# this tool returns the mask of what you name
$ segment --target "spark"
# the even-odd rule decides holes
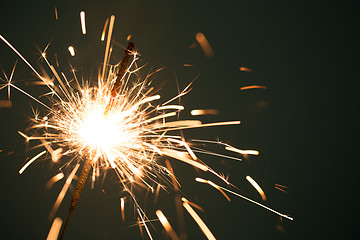
[[[58,239],[58,235],[60,231],[62,223],[62,221],[59,217],[55,218],[52,224],[51,228],[47,237],[47,240],[54,240]]]
[[[161,223],[172,240],[178,240],[180,239],[175,232],[167,219],[161,210],[157,210],[156,213],[157,216]]]
[[[109,18],[107,18],[105,22],[103,30],[101,36],[101,41],[104,41],[105,39],[106,29],[109,22]]]
[[[75,56],[75,50],[73,46],[69,46],[68,49],[70,53],[71,56]]]
[[[242,195],[228,189],[220,186],[218,187],[221,188],[223,190],[233,194],[236,196],[240,197],[252,203],[257,205],[274,213],[282,217],[286,218],[290,220],[293,220],[293,218],[289,216],[276,211],[268,207],[253,200]]]
[[[240,67],[240,69],[239,67],[240,71],[251,72],[253,72],[253,70],[249,68],[245,67]]]
[[[196,109],[191,111],[191,115],[195,116],[202,115],[218,115],[219,113],[219,111],[215,109]]]
[[[266,201],[266,197],[264,192],[261,187],[260,187],[256,181],[249,176],[246,176],[246,178],[250,183],[258,192],[261,196],[263,201]]]
[[[58,20],[58,13],[56,5],[54,9],[55,13],[55,19]]]
[[[241,87],[240,90],[257,89],[267,89],[267,87],[265,86],[255,85],[251,85],[253,86],[249,86]]]
[[[222,193],[225,198],[230,202],[231,200],[221,188],[217,185],[211,181],[202,179],[200,178],[196,178],[195,180],[202,183],[206,183],[210,185]]]
[[[228,146],[225,147],[226,150],[235,152],[245,155],[243,154],[252,155],[259,155],[259,152],[255,150],[243,150]]]
[[[200,228],[208,239],[210,240],[214,240],[216,239],[209,229],[203,221],[198,215],[191,207],[187,201],[184,201],[183,204],[184,207],[192,217],[199,226]]]
[[[283,185],[277,184],[275,184],[274,188],[275,188],[285,193],[287,193],[287,190],[284,189],[289,189],[289,187]]]
[[[81,24],[82,34],[84,35],[86,34],[86,30],[85,17],[85,13],[86,12],[82,11],[80,13]]]
[[[214,55],[214,53],[208,41],[204,35],[204,34],[200,32],[198,33],[197,33],[195,37],[204,52],[205,56],[208,58],[212,58]]]
[[[19,170],[19,174],[22,174],[28,166],[32,163],[37,159],[46,153],[46,151],[42,151],[42,152],[38,154],[29,161]]]
[[[125,221],[125,203],[124,198],[121,198],[120,201],[121,209],[122,221]]]
[[[52,188],[53,185],[57,182],[63,178],[64,178],[64,174],[63,173],[59,173],[53,177],[46,183],[45,188],[48,189]]]

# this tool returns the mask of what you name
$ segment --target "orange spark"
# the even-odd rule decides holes
[[[127,41],[129,41],[131,39],[132,35],[130,33],[127,37]]]
[[[109,20],[109,18],[107,18],[105,22],[101,37],[101,41],[104,41],[105,40],[105,36],[106,30]]]
[[[54,216],[63,199],[64,198],[67,191],[74,177],[76,172],[80,166],[79,162],[74,168],[67,179],[61,191],[58,196],[49,215],[49,219],[52,219]]]
[[[86,30],[85,17],[85,12],[83,11],[81,11],[80,14],[81,23],[82,33],[83,34],[85,35],[86,34]]]
[[[183,197],[180,199],[184,202],[186,202],[190,205],[194,207],[202,212],[206,212],[205,211],[203,208],[196,204],[190,201]]]
[[[252,69],[245,67],[240,67],[240,69],[239,67],[240,71],[251,72],[253,72]]]
[[[64,176],[64,174],[63,173],[59,173],[53,177],[46,183],[45,188],[46,189],[48,190],[49,189],[58,181],[62,179]]]
[[[275,188],[285,193],[286,193],[288,192],[284,189],[288,189],[289,187],[283,185],[277,184],[275,184]]]
[[[57,21],[58,19],[58,12],[56,6],[55,7],[55,17]]]
[[[246,178],[251,184],[258,192],[261,196],[263,201],[266,201],[266,197],[263,191],[256,181],[251,178],[250,176],[246,176]]]
[[[198,33],[197,33],[195,37],[198,42],[203,50],[206,57],[208,58],[212,58],[214,55],[213,51],[208,41],[204,35],[204,34],[200,32]]]
[[[195,116],[200,115],[218,115],[219,113],[219,111],[215,109],[195,109],[197,110],[192,110],[191,113],[191,115]]]
[[[195,65],[189,64],[183,64],[183,66],[187,67],[191,67]]]
[[[240,90],[257,89],[267,89],[267,87],[265,86],[256,85],[252,85],[252,86],[241,87]]]
[[[121,210],[122,220],[125,221],[125,214],[124,210],[125,206],[124,198],[121,198],[120,200],[121,206]]]
[[[47,240],[54,240],[58,239],[58,235],[60,231],[62,223],[62,221],[59,217],[55,218],[52,224],[51,228],[47,237]]]
[[[55,54],[55,58],[57,67],[59,67],[58,59],[57,54],[56,52]]]
[[[165,216],[162,212],[161,210],[157,210],[156,213],[157,216],[163,226],[169,235],[172,240],[178,240],[180,239],[175,232]]]
[[[214,240],[216,239],[211,232],[204,222],[202,220],[188,203],[189,202],[183,202],[183,205],[184,207],[192,217],[199,226],[200,228],[208,239],[210,240]]]

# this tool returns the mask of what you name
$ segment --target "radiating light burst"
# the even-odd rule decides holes
[[[31,65],[1,34],[0,37],[31,69],[35,74],[49,89],[49,103],[44,102],[19,88],[11,82],[11,78],[3,87],[11,87],[23,93],[44,107],[45,111],[41,115],[37,111],[27,133],[18,132],[28,141],[39,141],[47,149],[37,154],[26,163],[20,170],[21,175],[33,162],[49,153],[54,162],[65,161],[63,167],[72,167],[72,171],[56,201],[49,217],[53,218],[81,164],[87,161],[91,163],[91,178],[93,182],[100,176],[102,172],[110,169],[116,173],[119,181],[132,198],[138,214],[139,224],[143,226],[151,239],[151,234],[147,226],[148,218],[137,201],[136,195],[131,189],[134,184],[145,187],[157,195],[160,188],[172,187],[177,189],[179,186],[169,161],[164,164],[160,160],[165,156],[188,164],[200,170],[211,173],[218,177],[228,188],[222,187],[210,181],[197,178],[196,181],[209,184],[218,190],[230,201],[224,191],[234,194],[269,210],[281,216],[292,220],[292,218],[271,209],[228,189],[231,186],[227,179],[213,170],[199,158],[199,154],[210,154],[223,157],[224,155],[209,152],[202,149],[197,145],[207,143],[215,143],[227,150],[241,154],[249,154],[258,155],[259,152],[252,150],[241,150],[220,142],[201,140],[186,141],[181,131],[187,129],[240,124],[240,121],[204,123],[198,120],[179,120],[179,112],[184,110],[183,106],[173,103],[187,93],[191,84],[176,96],[170,99],[162,100],[160,95],[156,94],[157,90],[152,87],[150,77],[152,73],[144,77],[139,73],[141,68],[137,64],[139,54],[135,51],[131,51],[131,59],[123,76],[119,75],[120,63],[114,65],[108,64],[111,57],[111,38],[115,17],[111,16],[108,31],[108,35],[103,65],[99,69],[99,76],[96,83],[90,79],[80,85],[75,70],[70,78],[55,68],[48,60],[45,51],[42,55],[57,83],[42,76]],[[196,221],[209,239],[216,239],[204,223],[190,206],[191,202],[187,201],[182,205]],[[170,226],[162,212],[158,210],[157,214],[160,220],[173,239],[178,237]],[[194,110],[191,115],[218,114],[218,110]],[[49,183],[50,185],[65,177],[63,173],[55,176]],[[101,42],[105,40],[105,33],[109,20],[107,18],[101,38]],[[122,216],[124,220],[124,198],[121,198],[121,206]],[[72,56],[76,55],[74,49],[70,45],[69,50]],[[198,41],[205,39],[199,32],[197,36]],[[56,229],[60,229],[61,221],[57,220]],[[241,160],[237,157],[225,156],[232,159]]]

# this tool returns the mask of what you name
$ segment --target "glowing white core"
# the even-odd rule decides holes
[[[110,115],[106,116],[103,110],[93,110],[88,112],[79,127],[79,134],[82,141],[86,145],[92,149],[96,148],[104,150],[115,146],[125,142],[127,138],[126,136],[127,134],[120,129],[119,124],[119,119],[115,117]]]

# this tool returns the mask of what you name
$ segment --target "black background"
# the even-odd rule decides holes
[[[205,122],[240,120],[242,125],[185,132],[185,136],[214,140],[218,138],[239,148],[258,149],[261,155],[238,162],[202,156],[204,161],[218,171],[230,175],[229,180],[239,188],[239,192],[261,202],[257,193],[244,178],[249,173],[263,188],[268,197],[267,205],[292,216],[296,220],[279,222],[279,217],[233,195],[231,204],[212,188],[194,181],[197,174],[192,168],[173,161],[175,172],[183,185],[183,193],[207,211],[200,215],[218,239],[280,239],[340,237],[353,237],[357,231],[357,167],[355,115],[359,105],[355,97],[358,86],[358,49],[356,36],[358,31],[358,5],[350,1],[179,1],[52,1],[14,1],[1,4],[0,17],[0,33],[10,42],[38,69],[46,65],[39,60],[39,51],[52,41],[48,50],[50,61],[54,62],[53,53],[57,52],[63,72],[69,74],[68,63],[73,64],[86,79],[93,79],[103,58],[104,44],[99,39],[106,18],[115,15],[113,64],[121,58],[127,35],[131,34],[141,57],[140,63],[155,68],[166,67],[156,78],[155,85],[161,86],[162,100],[168,99],[177,93],[177,80],[181,90],[200,73],[190,93],[181,100],[186,108],[181,118],[194,118],[189,113],[192,108],[213,108],[221,110],[218,116],[199,117]],[[49,192],[44,189],[45,183],[58,172],[56,165],[47,160],[34,163],[21,176],[17,173],[27,159],[41,150],[27,151],[27,146],[17,131],[26,129],[31,113],[31,107],[43,109],[13,88],[11,97],[14,106],[9,109],[1,108],[0,142],[1,224],[1,234],[9,239],[45,239],[52,223],[46,219],[63,184],[57,183]],[[104,183],[98,182],[93,190],[87,185],[78,207],[72,217],[66,235],[67,239],[141,239],[138,227],[132,227],[136,215],[128,202],[127,221],[122,223],[118,200],[124,193],[111,174]],[[144,207],[150,219],[155,219],[155,210],[161,208],[178,233],[173,195],[164,193],[156,205],[150,197]],[[27,86],[24,82],[35,80],[34,76],[25,64],[19,60],[13,81],[36,97],[45,92],[44,87]],[[6,74],[10,74],[17,57],[4,43],[0,43],[0,63]],[[203,32],[214,50],[214,58],[207,59],[199,46],[188,48],[195,43],[196,32]],[[185,213],[188,239],[205,239],[195,222]],[[87,34],[81,35],[79,14],[82,9],[86,12]],[[65,218],[70,198],[68,193],[56,216]],[[161,225],[156,223],[151,231],[156,239],[164,239]],[[266,90],[259,89],[240,91],[240,87],[254,84],[267,86]],[[290,186],[287,195],[273,188],[275,183]],[[69,44],[75,47],[77,55],[71,59],[67,51]],[[240,72],[239,66],[250,67],[254,73]],[[59,20],[55,21],[54,6],[58,8]],[[6,99],[6,89],[0,92],[1,99]],[[285,232],[275,229],[280,224]],[[183,63],[195,65],[184,68]]]

